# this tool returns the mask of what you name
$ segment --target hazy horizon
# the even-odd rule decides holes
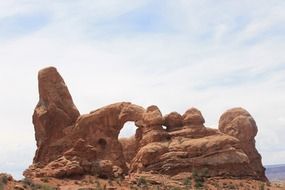
[[[0,163],[0,172],[12,173],[16,178],[20,178],[22,173],[31,163],[36,149],[32,119],[33,110],[38,101],[37,72],[44,67],[55,66],[64,79],[73,97],[74,102],[81,114],[115,102],[128,101],[146,107],[154,104],[158,106],[163,114],[176,111],[182,114],[190,107],[197,107],[202,113],[206,121],[206,126],[217,127],[219,118],[226,110],[235,107],[242,107],[249,111],[255,120],[259,130],[256,138],[256,146],[262,157],[263,165],[284,164],[285,156],[285,113],[285,56],[284,52],[285,46],[285,1],[279,0],[268,1],[264,0],[240,1],[186,1],[182,0],[172,1],[136,1],[130,0],[90,1],[61,0],[52,2],[46,0],[0,1],[0,66],[1,104]],[[126,127],[122,132],[123,136],[134,134],[134,128]]]

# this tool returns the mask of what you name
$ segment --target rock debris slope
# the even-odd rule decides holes
[[[241,108],[236,108],[226,111],[221,117],[219,123],[219,129],[212,129],[204,126],[205,121],[200,111],[195,108],[188,109],[183,115],[173,112],[163,116],[158,107],[153,105],[146,108],[127,102],[121,102],[109,105],[86,114],[81,115],[74,104],[65,82],[55,68],[49,67],[40,71],[38,76],[39,86],[39,102],[34,111],[33,120],[37,149],[33,163],[23,174],[27,177],[51,177],[62,178],[86,175],[95,175],[105,178],[118,177],[130,173],[146,173],[161,174],[173,176],[183,172],[206,171],[208,176],[213,177],[219,176],[224,177],[252,178],[267,181],[261,161],[261,157],[255,147],[255,137],[257,133],[257,126],[251,115],[245,110]],[[118,136],[127,121],[135,122],[136,134],[132,138],[119,140]]]

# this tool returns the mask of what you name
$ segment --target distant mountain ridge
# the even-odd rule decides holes
[[[284,181],[285,179],[285,164],[277,164],[275,165],[268,165],[264,166],[266,167],[266,175],[270,181],[277,181],[281,180]]]

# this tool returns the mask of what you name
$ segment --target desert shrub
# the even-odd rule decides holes
[[[137,184],[138,186],[143,187],[147,186],[147,179],[146,181],[145,177],[142,176],[138,179]]]
[[[181,188],[177,187],[174,187],[170,188],[170,190],[181,190]]]
[[[38,185],[39,189],[44,190],[57,190],[57,188],[50,186],[47,184],[40,184],[42,185]]]
[[[218,183],[216,182],[214,182],[213,185],[215,187],[218,189],[220,189],[220,187]]]
[[[229,189],[233,189],[232,190],[237,188],[232,184],[230,184],[226,187]]]
[[[183,180],[183,185],[186,186],[187,189],[191,187],[192,183],[192,182],[191,178],[188,177]]]
[[[94,183],[96,184],[95,187],[96,190],[102,190],[104,188],[102,188],[100,183],[97,178]]]
[[[55,187],[53,187],[48,184],[34,184],[30,186],[32,190],[57,190],[57,188]]]
[[[195,183],[195,187],[196,189],[200,189],[204,187],[204,181],[196,180]]]
[[[261,183],[259,186],[259,190],[265,190],[265,186],[264,183]]]
[[[199,172],[199,174],[200,176],[205,178],[209,177],[209,172],[208,168],[202,168]]]
[[[0,178],[0,190],[4,190],[5,185],[8,183],[8,177],[4,175]]]
[[[115,178],[115,182],[120,186],[122,185],[123,178],[121,177],[117,177],[119,178]]]
[[[22,183],[28,186],[32,186],[34,184],[31,179],[27,178],[24,178],[22,181]]]
[[[4,174],[1,178],[1,183],[5,184],[5,186],[8,182],[8,177],[5,175]]]
[[[193,177],[195,183],[195,187],[196,189],[200,189],[203,188],[205,180],[204,177],[205,179],[208,170],[207,169],[203,169],[198,172],[197,170],[193,169],[192,173],[192,177]]]
[[[32,180],[28,178],[24,178],[22,181],[24,187],[29,187],[33,190],[57,190],[57,188],[55,187],[49,186],[51,185],[44,183],[46,184],[35,184]]]
[[[137,182],[138,185],[143,185],[147,184],[147,182],[145,178],[146,177],[141,176],[141,178],[140,176]]]

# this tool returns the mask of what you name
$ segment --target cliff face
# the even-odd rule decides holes
[[[117,177],[129,173],[144,173],[163,174],[171,176],[184,172],[200,171],[207,172],[207,176],[219,176],[247,178],[266,180],[260,154],[256,151],[254,138],[257,133],[257,127],[254,120],[248,112],[240,107],[226,111],[220,118],[219,129],[211,129],[204,126],[205,121],[200,111],[195,108],[191,108],[182,115],[175,112],[163,116],[157,106],[151,106],[145,109],[140,106],[127,102],[115,103],[96,110],[84,115],[80,115],[73,102],[67,87],[56,69],[51,67],[39,71],[39,102],[35,109],[33,120],[37,145],[37,149],[33,164],[23,173],[28,178],[48,176],[58,178],[82,175],[97,175],[103,177]],[[133,121],[137,128],[135,136],[131,139],[117,140],[120,131],[128,121]]]

